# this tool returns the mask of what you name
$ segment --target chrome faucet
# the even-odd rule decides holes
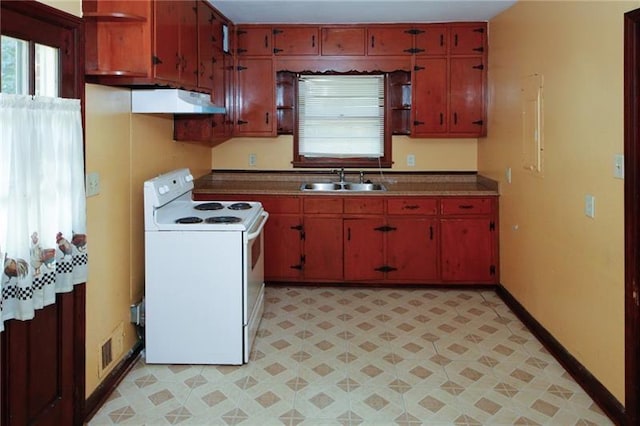
[[[339,170],[336,169],[332,170],[332,173],[337,173],[339,177],[339,183],[344,183],[345,181],[345,177],[344,168],[342,168]]]
[[[360,171],[359,174],[359,183],[364,183],[364,177],[365,173],[364,171]]]

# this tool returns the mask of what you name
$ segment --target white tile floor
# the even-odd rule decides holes
[[[142,358],[91,421],[90,426],[118,424],[143,425],[187,424],[194,425],[607,425],[613,424],[492,291],[454,290],[286,287],[268,287],[265,312],[250,363],[243,366],[147,365]]]

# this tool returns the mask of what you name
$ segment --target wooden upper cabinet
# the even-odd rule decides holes
[[[276,136],[275,98],[275,76],[273,68],[273,60],[269,58],[243,58],[238,61],[237,76],[237,117],[235,135],[240,136]]]
[[[156,78],[184,84],[190,86],[196,86],[198,79],[198,59],[197,4],[195,0],[190,1],[169,1],[155,2],[155,45],[153,61],[155,65],[153,74]]]
[[[452,25],[450,28],[450,34],[449,53],[452,55],[484,55],[486,51],[487,40],[486,35],[487,32],[485,23],[475,23],[477,24],[457,25]]]
[[[365,55],[365,51],[366,27],[326,27],[321,29],[322,34],[321,39],[322,46],[321,54],[325,56],[361,56]]]
[[[449,92],[447,58],[416,58],[413,76],[413,100],[412,111],[413,119],[412,136],[417,137],[447,133],[448,113],[448,98]]]
[[[242,27],[238,28],[236,33],[237,39],[237,54],[240,56],[270,56],[273,54],[272,35],[272,28],[269,26],[255,26],[250,27]]]
[[[318,55],[319,51],[319,44],[320,44],[318,27],[296,27],[287,26],[283,27],[273,27],[273,40],[274,44],[273,53],[276,55]]]
[[[222,21],[215,13],[213,9],[203,0],[198,1],[198,14],[197,12],[198,21],[198,87],[209,90],[213,90],[214,80],[214,76],[213,65],[215,60],[216,53],[221,50],[221,44]]]
[[[482,57],[461,58],[450,58],[450,133],[457,134],[482,135],[486,134],[486,126],[484,100],[484,85],[486,68]]]
[[[447,54],[447,48],[449,40],[449,32],[446,25],[431,25],[417,26],[412,29],[415,34],[414,43],[415,54],[421,56],[443,56]]]
[[[371,56],[384,55],[411,55],[413,44],[413,36],[409,30],[411,28],[404,26],[396,27],[378,26],[372,26],[367,28],[367,54]]]

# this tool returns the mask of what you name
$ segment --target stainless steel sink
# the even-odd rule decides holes
[[[342,189],[342,185],[338,183],[306,183],[302,185],[301,190],[306,191],[337,191]]]
[[[303,183],[300,188],[302,191],[347,192],[357,192],[380,191],[387,191],[383,184],[367,183],[327,183],[321,182],[323,183]]]

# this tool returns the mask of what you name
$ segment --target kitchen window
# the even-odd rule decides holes
[[[1,35],[2,67],[1,71],[2,83],[1,89],[2,93],[23,95],[30,94],[41,96],[57,97],[59,90],[59,50],[53,47],[8,36]],[[31,47],[33,50],[33,61],[29,60]]]
[[[297,123],[294,133],[294,165],[298,167],[391,167],[390,135],[385,124],[385,77],[382,73],[373,75],[302,75],[298,76]]]

